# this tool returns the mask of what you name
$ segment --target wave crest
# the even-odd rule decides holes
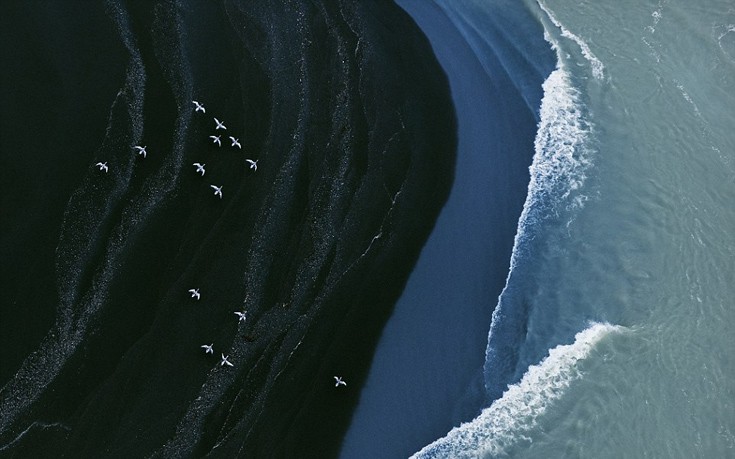
[[[600,80],[604,79],[604,65],[594,54],[589,47],[589,45],[577,35],[568,30],[556,17],[553,13],[542,1],[537,1],[540,8],[547,16],[554,26],[559,29],[561,36],[571,40],[578,45],[583,56],[590,63],[592,75],[597,79]],[[557,49],[558,45],[549,36],[547,31],[547,41],[549,41],[554,49]]]
[[[519,260],[529,258],[535,239],[530,230],[565,209],[581,207],[587,197],[579,191],[587,179],[585,173],[591,162],[590,157],[592,149],[590,145],[591,125],[586,118],[578,91],[571,83],[569,74],[560,66],[549,75],[543,85],[544,96],[541,102],[539,127],[535,141],[535,152],[530,169],[530,181],[526,200],[518,223],[506,286],[500,295],[498,304],[493,312],[486,353],[485,372],[485,383],[489,400],[497,398],[505,387],[516,370],[517,354],[523,338],[529,305],[516,291],[522,283],[520,278],[524,277],[518,269]]]
[[[593,323],[586,329],[576,334],[573,344],[555,346],[539,364],[530,366],[520,381],[508,387],[501,398],[485,409],[474,420],[453,429],[444,437],[430,444],[412,456],[414,458],[460,458],[493,457],[506,453],[508,448],[523,438],[526,433],[536,425],[537,421],[555,401],[563,397],[568,387],[583,375],[576,364],[589,356],[597,343],[612,333],[623,331],[622,327],[605,323]]]

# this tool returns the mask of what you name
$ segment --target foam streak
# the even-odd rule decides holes
[[[621,327],[602,323],[593,323],[590,327],[576,334],[574,343],[567,345],[560,345],[550,350],[549,354],[538,365],[530,366],[520,382],[509,387],[502,397],[485,410],[474,420],[453,429],[444,437],[430,444],[415,454],[412,458],[461,458],[494,457],[507,453],[507,449],[521,439],[537,424],[538,420],[554,402],[562,398],[571,384],[583,376],[577,366],[577,362],[588,357],[598,342],[612,333],[621,331]]]
[[[546,14],[551,21],[560,31],[562,36],[575,42],[580,48],[582,54],[591,66],[593,76],[598,80],[602,80],[604,76],[604,65],[594,54],[589,47],[587,43],[578,36],[566,29],[563,25],[546,6],[542,1],[538,1],[538,5]]]
[[[518,260],[530,258],[535,237],[529,231],[551,217],[560,213],[564,207],[571,208],[582,206],[585,198],[579,191],[586,179],[585,172],[590,163],[591,148],[589,144],[591,125],[585,118],[577,89],[571,83],[568,74],[561,65],[543,83],[544,96],[541,103],[539,127],[535,141],[535,153],[530,169],[530,181],[526,201],[518,223],[506,286],[500,295],[498,304],[493,312],[486,354],[485,373],[487,394],[490,400],[497,398],[516,369],[517,353],[522,337],[529,306],[515,290],[522,273],[518,271]]]

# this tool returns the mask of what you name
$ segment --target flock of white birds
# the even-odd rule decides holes
[[[206,171],[204,163],[196,162],[192,164],[196,168],[195,173],[199,173],[203,177]],[[133,149],[145,159],[147,155],[146,146],[135,145]],[[223,195],[222,190],[222,186],[217,186],[211,183],[210,187],[214,190],[214,195],[222,199]],[[228,359],[227,355],[221,353],[221,357],[220,366],[235,366]],[[238,316],[238,322],[245,322],[247,318],[247,311],[235,311],[234,314]],[[195,106],[195,112],[207,113],[203,104],[197,101],[191,101]],[[193,299],[200,300],[201,296],[198,288],[188,289],[188,291]],[[106,162],[98,162],[94,165],[101,171],[106,173],[110,170]],[[214,117],[215,131],[227,129],[223,122]],[[204,350],[205,354],[214,354],[213,343],[199,346]],[[242,149],[239,139],[233,136],[229,136],[231,143],[231,147]],[[221,134],[219,135],[210,135],[209,137],[218,147],[222,147]],[[248,167],[253,171],[257,171],[257,160],[245,159]],[[346,382],[340,377],[334,375],[335,387],[342,385],[346,387]]]

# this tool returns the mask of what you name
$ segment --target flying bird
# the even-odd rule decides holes
[[[222,186],[216,187],[218,186],[212,185],[209,186],[215,190],[214,193],[215,196],[219,196],[221,200],[223,196],[222,193]]]
[[[146,146],[139,146],[137,145],[133,147],[133,148],[138,150],[138,154],[143,156],[143,158],[146,158]]]
[[[335,387],[342,385],[346,386],[347,385],[345,381],[343,381],[341,377],[335,376],[334,375],[335,382],[336,380]]]
[[[221,122],[216,118],[214,118],[214,120],[216,123],[216,128],[214,129],[221,129],[225,130],[227,129],[223,123]]]
[[[200,295],[198,287],[197,289],[189,289],[188,292],[192,294],[191,295],[192,298],[196,298],[198,300],[200,299]]]
[[[107,174],[108,170],[107,162],[97,162],[95,166],[99,167],[100,172],[101,171],[103,171]]]
[[[257,171],[257,160],[246,159],[247,160],[245,161],[249,163],[249,168],[254,170]]]
[[[242,148],[240,142],[239,144],[239,139],[234,138],[233,136],[229,136],[230,140],[232,141],[232,145],[231,146],[235,147],[235,146],[239,148],[240,149]]]
[[[219,146],[221,147],[221,142],[220,137],[222,136],[216,136],[212,135],[208,137],[212,139],[213,139],[213,143],[215,143]]]
[[[198,169],[196,169],[196,173],[201,173],[201,177],[205,175],[205,170],[204,168],[205,164],[195,163],[192,164]]]
[[[213,342],[212,344],[206,345],[199,346],[204,349],[206,354],[213,354]]]
[[[228,356],[226,356],[223,354],[221,354],[221,360],[220,365],[222,366],[227,365],[232,367],[234,365],[228,361]]]
[[[196,101],[191,101],[196,105],[195,112],[202,111],[200,112],[205,113],[205,110],[204,105]]]
[[[247,311],[244,311],[242,312],[237,311],[233,313],[239,317],[238,322],[242,322],[246,320]]]

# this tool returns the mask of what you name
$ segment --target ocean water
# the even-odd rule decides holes
[[[527,195],[517,226],[505,284],[492,313],[483,360],[484,400],[476,405],[476,413],[416,450],[414,458],[503,457],[735,457],[735,283],[735,6],[725,0],[699,4],[681,1],[599,3],[541,0],[522,3],[556,57],[555,66],[543,80]],[[469,46],[481,39],[494,45],[502,63],[513,62],[514,49],[498,38],[497,12],[506,2],[471,0],[435,3],[456,23],[472,27],[458,27]],[[447,38],[444,29],[420,20],[422,14],[408,9],[434,44]],[[429,416],[451,423],[451,413],[435,411]],[[488,59],[477,51],[471,57],[485,63]],[[442,388],[448,385],[438,377],[433,384]],[[400,345],[385,352],[400,353]]]

